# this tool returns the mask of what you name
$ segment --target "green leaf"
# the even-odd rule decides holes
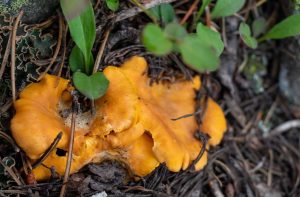
[[[217,0],[216,4],[211,14],[212,18],[223,17],[229,16],[232,15],[237,12],[244,6],[245,2],[245,0]]]
[[[243,22],[243,23],[240,24],[239,31],[241,37],[245,44],[251,48],[255,49],[256,47],[257,49],[257,40],[251,36],[251,32],[250,28],[247,24]]]
[[[183,39],[187,34],[187,33],[186,29],[179,24],[177,23],[169,23],[165,28],[165,30],[164,31],[166,36],[170,39],[175,41],[179,41]]]
[[[75,45],[71,52],[69,59],[69,64],[72,71],[73,72],[79,71],[84,72],[88,73],[86,74],[91,74],[94,62],[93,56],[94,55],[90,54],[89,67],[88,65],[89,70],[87,71],[85,71],[85,63],[83,54],[80,49],[76,46]]]
[[[224,45],[222,39],[221,40],[221,35],[217,32],[213,31],[213,30],[206,26],[201,23],[198,23],[197,28],[197,35],[201,41],[203,43],[214,48],[216,52],[217,56],[220,56],[224,49]]]
[[[197,71],[201,72],[208,71],[212,71],[216,70],[219,64],[219,59],[214,50],[212,47],[208,46],[201,41],[198,37],[199,36],[192,35],[188,35],[190,36],[185,37],[183,41],[179,46],[180,51],[184,62]]]
[[[114,12],[118,10],[119,6],[119,0],[105,0],[107,7]]]
[[[156,17],[156,19],[160,21],[164,24],[168,24],[169,23],[174,22],[176,16],[175,13],[173,6],[169,4],[161,4],[159,5],[154,7],[149,10],[151,14],[155,17]]]
[[[106,92],[109,85],[109,82],[102,72],[97,72],[90,76],[88,76],[85,74],[81,72],[75,72],[73,76],[73,81],[75,86],[82,94],[91,99],[97,99],[104,95]]]
[[[93,46],[95,39],[96,28],[95,25],[95,20],[93,8],[91,3],[88,0],[88,3],[86,7],[77,15],[73,17],[68,17],[67,20],[71,35],[73,39],[76,44],[80,49],[84,55],[86,72],[91,69],[89,67],[88,69],[91,54],[90,52]],[[63,12],[65,16],[68,16],[71,11],[70,10],[74,9],[73,12],[75,12],[78,6],[74,5],[74,3],[81,3],[82,5],[82,1],[87,2],[86,0],[61,0],[61,5]]]
[[[266,33],[260,40],[271,39],[281,39],[293,36],[300,35],[300,14],[296,14],[291,16],[290,16],[274,26],[271,30]]]
[[[157,55],[165,55],[171,52],[173,45],[172,43],[167,37],[159,26],[151,23],[152,24],[147,24],[143,31],[142,38],[143,43],[146,48],[151,52]]]
[[[252,26],[253,36],[256,37],[261,34],[265,32],[267,27],[267,23],[265,19],[261,17],[261,18],[256,19],[252,24]]]

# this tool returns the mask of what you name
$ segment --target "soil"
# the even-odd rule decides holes
[[[260,44],[256,50],[249,49],[242,42],[237,31],[241,18],[248,19],[263,17],[272,25],[281,20],[291,11],[283,10],[285,1],[267,1],[259,7],[252,7],[256,1],[248,0],[246,5],[238,15],[225,18],[222,25],[222,20],[216,20],[214,25],[222,31],[226,39],[226,48],[221,58],[221,66],[217,72],[202,74],[205,93],[217,100],[224,110],[227,118],[228,130],[221,144],[211,149],[208,164],[203,170],[196,172],[191,169],[177,173],[170,172],[163,164],[148,176],[134,180],[123,165],[115,161],[108,161],[97,164],[89,164],[79,172],[70,176],[67,186],[66,196],[91,196],[95,194],[114,196],[229,196],[259,196],[263,197],[276,196],[300,196],[300,158],[299,111],[299,77],[300,69],[299,58],[300,44],[299,39],[278,41],[268,41]],[[140,36],[143,26],[151,21],[144,13],[137,13],[133,16],[115,22],[116,18],[134,5],[122,2],[119,12],[113,13],[108,10],[102,1],[97,1],[94,8],[97,22],[97,39],[92,53],[96,55],[107,31],[111,31],[100,66],[101,70],[107,65],[119,65],[135,54],[146,58],[150,66],[148,74],[154,82],[173,81],[183,77],[187,79],[196,73],[184,65],[178,54],[161,57],[154,56],[144,48],[140,40]],[[18,92],[27,84],[34,82],[50,63],[57,45],[61,41],[62,46],[52,68],[49,73],[56,74],[62,64],[62,76],[70,79],[70,72],[67,66],[67,59],[74,44],[68,33],[60,40],[58,39],[59,25],[59,14],[49,7],[49,11],[41,12],[42,19],[25,10],[25,14],[33,18],[22,18],[17,32],[16,53],[16,83]],[[12,171],[8,172],[0,166],[0,196],[16,195],[27,196],[58,196],[62,186],[62,178],[55,175],[49,180],[37,183],[28,175],[24,176],[24,153],[18,149],[10,137],[9,122],[14,113],[11,101],[10,57],[0,80],[0,160]],[[10,16],[0,13],[0,62],[2,63],[13,24]],[[175,1],[173,4],[177,12],[178,20],[182,19],[192,5],[193,1]],[[22,182],[18,185],[12,175],[13,174]],[[187,26],[193,21],[191,16],[187,21]]]

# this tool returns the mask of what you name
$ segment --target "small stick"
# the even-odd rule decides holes
[[[183,18],[180,22],[180,25],[183,25],[193,13],[196,8],[197,8],[197,4],[198,4],[200,0],[195,0],[193,4],[192,4],[187,12]]]
[[[297,120],[291,120],[284,123],[278,126],[269,132],[268,135],[264,136],[266,138],[282,134],[283,133],[295,128],[300,128],[300,120],[296,119]]]
[[[77,110],[77,100],[74,102],[75,99],[73,99],[72,116],[71,121],[71,132],[69,142],[68,154],[68,158],[66,166],[66,168],[64,176],[63,185],[61,189],[60,196],[60,197],[64,197],[64,196],[66,189],[67,182],[70,174],[72,160],[73,148],[74,141],[75,129],[76,116]]]
[[[39,76],[38,81],[40,81],[48,72],[49,71],[56,60],[60,50],[62,41],[63,27],[63,19],[60,13],[61,12],[58,12],[59,18],[59,32],[58,39],[55,51],[50,63],[44,72]]]
[[[60,77],[62,73],[62,70],[64,63],[66,55],[67,44],[66,43],[67,41],[65,40],[67,40],[68,26],[65,26],[64,38],[63,43],[63,51],[61,63],[59,69],[58,76]]]
[[[268,151],[270,156],[270,161],[267,177],[267,184],[270,188],[272,185],[272,175],[273,171],[272,173],[273,169],[274,155],[272,149],[268,149],[270,150]]]
[[[12,94],[13,102],[17,101],[16,100],[16,92],[15,75],[15,65],[16,47],[16,38],[17,28],[21,18],[24,12],[21,10],[15,21],[15,23],[13,27],[12,33],[11,50],[11,78]]]
[[[47,150],[43,154],[32,166],[32,170],[33,169],[39,166],[50,154],[56,147],[60,140],[61,140],[63,134],[64,133],[60,132],[58,134]]]
[[[101,61],[104,51],[105,47],[109,37],[110,33],[110,29],[108,29],[105,33],[104,39],[99,49],[96,60],[94,66],[93,73],[97,72],[99,68]]]
[[[11,36],[12,38],[11,32],[7,43],[7,44],[5,52],[3,57],[1,66],[0,71],[0,78],[1,80],[4,73],[6,64],[7,64],[7,61],[10,53],[9,53],[11,49]]]

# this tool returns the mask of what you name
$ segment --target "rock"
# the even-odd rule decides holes
[[[282,54],[280,62],[281,68],[279,76],[279,86],[282,93],[292,104],[295,104],[300,106],[300,77],[299,79],[300,73],[300,38],[293,38],[295,39],[291,39],[288,41],[283,43],[285,47],[285,51],[286,49],[290,55],[286,54]]]
[[[280,65],[281,69],[279,75],[279,87],[281,92],[288,101],[292,104],[296,105],[300,107],[300,77],[299,79],[300,73],[300,36],[288,39],[282,42],[283,47],[285,52],[281,52]],[[299,4],[300,4],[299,0],[286,2],[286,0],[281,3],[289,3],[285,10],[286,14],[290,15],[291,14],[295,14],[300,13]]]
[[[59,0],[0,0],[0,6],[1,14],[9,14],[13,16],[16,16],[19,12],[21,8],[24,12],[24,14],[22,18],[22,22],[30,24],[40,22],[46,19],[54,14],[59,5]]]

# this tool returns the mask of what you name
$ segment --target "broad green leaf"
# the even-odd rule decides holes
[[[245,0],[217,0],[216,4],[211,14],[212,18],[223,17],[229,16],[232,15],[237,12],[244,6],[245,2]]]
[[[154,7],[150,9],[150,13],[155,17],[156,17],[156,19],[160,21],[164,24],[166,24],[170,23],[174,21],[176,16],[175,13],[173,6],[169,4],[161,4],[159,5]]]
[[[119,6],[119,0],[105,0],[107,6],[110,10],[114,11],[114,12],[118,10]]]
[[[145,47],[151,52],[157,55],[165,55],[171,52],[173,45],[172,43],[167,37],[159,26],[154,24],[147,24],[143,31],[142,40]]]
[[[293,36],[300,35],[300,14],[296,14],[291,16],[290,16],[274,26],[274,27],[265,34],[261,40],[270,39],[281,39]]]
[[[69,59],[69,64],[72,71],[73,72],[79,71],[84,72],[88,74],[90,74],[92,71],[93,66],[94,62],[93,56],[91,53],[90,58],[88,69],[90,69],[86,71],[85,68],[85,63],[83,54],[80,49],[76,46],[75,45],[71,52]]]
[[[251,32],[250,28],[247,24],[243,22],[243,23],[240,24],[239,31],[241,37],[245,44],[251,48],[255,49],[256,47],[257,49],[257,40],[251,36]]]
[[[109,81],[108,80],[102,72],[97,72],[90,76],[88,76],[85,74],[81,72],[75,72],[73,76],[73,81],[75,86],[82,94],[91,99],[97,99],[104,95],[106,92],[109,85]]]
[[[67,21],[69,21],[78,16],[89,6],[89,0],[60,0],[61,7],[63,11],[65,18],[66,16]]]
[[[212,47],[208,46],[201,41],[197,36],[193,35],[188,35],[190,36],[185,37],[183,41],[179,46],[180,51],[184,62],[192,68],[199,72],[209,71],[213,71],[216,70],[219,64],[219,59],[214,50]]]
[[[224,45],[222,39],[221,40],[221,35],[217,32],[213,31],[213,30],[206,26],[201,23],[198,23],[197,28],[197,35],[201,41],[202,42],[209,46],[211,46],[215,49],[217,56],[220,56],[224,49]]]
[[[179,24],[177,23],[169,23],[165,28],[164,33],[165,31],[166,36],[170,39],[174,41],[179,41],[183,39],[187,34],[187,33],[186,29]]]
[[[267,21],[263,18],[262,17],[257,19],[252,23],[252,26],[253,36],[256,37],[265,32],[267,27]]]
[[[89,64],[90,56],[90,52],[93,46],[93,44],[95,40],[95,31],[96,33],[95,20],[94,13],[92,5],[89,1],[87,5],[84,10],[81,10],[75,17],[67,19],[68,24],[70,31],[72,37],[77,46],[79,47],[83,54],[85,59],[85,66],[87,67]],[[72,11],[75,12],[77,7],[74,3],[79,3],[83,4],[82,1],[86,2],[86,0],[61,0],[61,5],[64,15],[67,16],[70,12],[71,6],[74,10]],[[88,70],[90,69],[85,69]]]

